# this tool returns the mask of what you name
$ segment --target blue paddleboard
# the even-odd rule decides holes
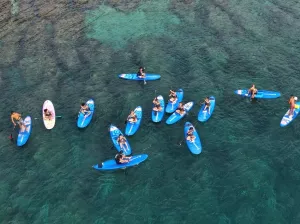
[[[184,128],[184,135],[186,142],[187,145],[190,151],[194,154],[200,154],[202,150],[202,147],[200,138],[196,130],[193,125],[189,122],[186,122]],[[194,130],[193,135],[196,137],[193,142],[187,140],[187,133],[190,127],[193,127]]]
[[[90,110],[91,113],[87,116],[86,116],[82,113],[80,111],[77,121],[77,125],[79,128],[83,128],[87,127],[90,122],[91,122],[94,112],[95,107],[94,102],[92,99],[89,100],[85,103],[89,106]]]
[[[205,104],[202,105],[200,110],[198,114],[198,119],[200,122],[204,122],[208,120],[211,116],[214,110],[215,106],[215,98],[212,96],[209,97],[210,103],[210,104],[209,112],[207,108],[204,112]]]
[[[152,121],[155,122],[160,122],[162,119],[164,115],[165,105],[163,97],[160,95],[158,96],[157,97],[158,101],[159,101],[162,108],[162,110],[158,112],[157,112],[153,110],[152,111]],[[154,108],[154,103],[153,106],[152,108]]]
[[[145,76],[145,78],[139,78],[137,74],[121,74],[120,73],[119,78],[129,80],[144,81],[144,80],[147,81],[151,81],[160,79],[162,77],[158,74],[152,74],[146,73]]]
[[[102,163],[101,165],[97,164],[93,166],[94,169],[99,170],[112,170],[125,168],[137,165],[142,162],[146,160],[148,157],[148,155],[146,154],[140,154],[142,155],[138,155],[132,156],[128,163],[121,164],[117,164],[114,159],[112,160],[108,160]]]
[[[109,128],[111,138],[115,147],[119,153],[121,150],[120,146],[117,140],[120,134],[122,134],[123,136],[123,134],[116,126],[112,125],[110,125],[110,130]],[[130,155],[131,153],[131,148],[127,139],[126,140],[126,144],[122,149],[125,155]]]
[[[175,111],[167,120],[166,123],[169,124],[173,124],[175,123],[185,116],[187,112],[189,112],[192,108],[194,104],[194,102],[189,102],[187,103],[183,106],[185,110],[183,114],[180,114]]]
[[[294,113],[293,116],[290,117],[289,114],[289,110],[286,112],[281,121],[280,124],[281,127],[285,127],[286,126],[290,123],[296,118],[299,113],[300,109],[300,102],[298,102],[296,103],[297,107],[296,105],[297,108],[294,109]]]
[[[178,100],[174,103],[172,103],[169,99],[166,109],[166,113],[173,113],[177,108],[179,104],[183,99],[183,95],[184,93],[182,89],[180,89],[176,91],[177,99]]]
[[[132,123],[128,121],[127,122],[125,130],[125,134],[129,136],[135,134],[135,133],[138,129],[140,125],[142,117],[142,110],[141,106],[138,106],[134,111],[137,117],[137,122]]]
[[[261,99],[272,99],[280,97],[282,95],[278,92],[265,90],[259,90],[258,89],[257,94],[254,95],[254,98]],[[247,97],[251,97],[251,94],[248,94],[248,90],[244,90],[246,89],[242,90],[235,90],[234,93],[238,95]]]
[[[20,128],[19,133],[17,139],[17,146],[21,146],[25,145],[28,140],[31,133],[32,125],[32,121],[30,116],[28,116],[24,119],[24,123],[26,127],[25,130],[21,130]]]

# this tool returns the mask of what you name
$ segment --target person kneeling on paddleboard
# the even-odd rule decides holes
[[[253,99],[258,90],[256,89],[254,83],[251,88],[248,90],[248,94],[251,95],[252,100]]]
[[[296,107],[295,101],[299,100],[297,99],[299,98],[292,96],[294,95],[291,95],[289,101],[290,106],[289,115],[291,118],[293,116],[295,107]]]
[[[137,117],[134,111],[131,111],[127,119],[127,121],[131,122],[132,123],[138,122],[137,121]]]
[[[52,114],[48,109],[44,109],[44,119],[46,119],[51,120],[52,118]]]
[[[177,109],[176,108],[176,113],[177,113],[181,115],[185,112],[185,110],[183,104],[184,103],[179,103],[179,105]]]
[[[210,102],[209,97],[207,97],[205,98],[203,104],[204,102],[205,106],[203,110],[203,111],[207,110],[208,112],[209,113],[210,113],[209,108],[210,110]]]
[[[124,148],[124,145],[126,145],[126,138],[121,134],[119,134],[117,141],[120,146],[120,148]]]
[[[145,78],[146,76],[145,72],[145,68],[141,67],[140,66],[138,73],[137,71],[137,76],[140,78]]]
[[[158,112],[162,110],[162,108],[158,99],[157,98],[156,96],[154,100],[153,99],[154,108],[153,106],[153,111],[154,111]]]
[[[193,142],[195,140],[196,136],[193,135],[194,129],[193,127],[190,127],[187,133],[187,138],[185,138],[191,142]]]
[[[117,155],[116,153],[115,160],[117,164],[121,164],[128,163],[131,158],[132,157],[127,157],[124,155],[122,149]]]
[[[170,95],[169,93],[170,100],[173,104],[176,103],[177,99],[177,95],[175,91],[170,90]]]
[[[18,124],[21,130],[21,133],[24,129],[25,131],[26,126],[22,118],[20,113],[15,112],[11,111],[11,120],[14,125],[15,128],[17,122],[17,124]],[[16,120],[16,123],[13,121]]]
[[[90,109],[88,105],[84,103],[82,103],[81,106],[80,112],[84,114],[86,117],[91,114],[91,113]]]

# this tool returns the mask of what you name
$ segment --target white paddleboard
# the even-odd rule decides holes
[[[55,125],[56,118],[55,111],[53,103],[49,100],[46,100],[43,105],[42,111],[43,117],[43,121],[46,128],[47,129],[52,129]],[[45,117],[44,113],[44,109],[48,109],[51,112],[52,116],[51,115],[50,119]]]

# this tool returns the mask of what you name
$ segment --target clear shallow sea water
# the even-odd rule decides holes
[[[299,31],[300,5],[298,1],[226,1],[160,0],[144,1],[73,1],[62,3],[54,1],[26,1],[1,3],[0,62],[1,115],[0,126],[0,219],[1,223],[170,223],[299,223],[300,141],[299,120],[295,121],[285,128],[280,128],[279,123],[288,107],[287,100],[290,94],[299,95]],[[130,110],[142,105],[144,113],[141,127],[135,135],[128,138],[134,154],[149,154],[148,160],[134,168],[106,173],[93,170],[92,165],[113,157],[117,151],[112,146],[108,130],[111,123],[116,125],[124,131],[124,121]],[[197,103],[187,117],[172,126],[165,125],[166,116],[161,124],[151,123],[151,102],[155,95],[162,94],[166,99],[170,89],[184,88],[184,102],[193,100]],[[31,137],[26,146],[19,148],[7,138],[13,130],[8,116],[12,109],[35,118],[41,118],[42,104],[49,98],[54,104],[58,117],[55,129],[46,131],[40,119],[34,120]],[[280,99],[260,101],[254,104],[233,94],[234,89],[247,88],[254,82],[258,88],[279,91],[283,94]],[[187,120],[194,124],[202,140],[203,152],[197,156],[191,154],[183,141],[183,125]],[[94,97],[96,105],[96,113],[91,124],[84,130],[77,130],[76,119],[80,103]],[[135,72],[140,65],[146,67],[147,72],[162,74],[161,80],[144,84],[118,79],[117,74]],[[204,124],[197,121],[197,115],[200,108],[199,102],[207,95],[216,96],[216,108],[210,120]]]

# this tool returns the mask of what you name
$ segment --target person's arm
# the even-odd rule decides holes
[[[16,125],[14,121],[13,116],[11,116],[11,120],[14,125],[15,127]]]

